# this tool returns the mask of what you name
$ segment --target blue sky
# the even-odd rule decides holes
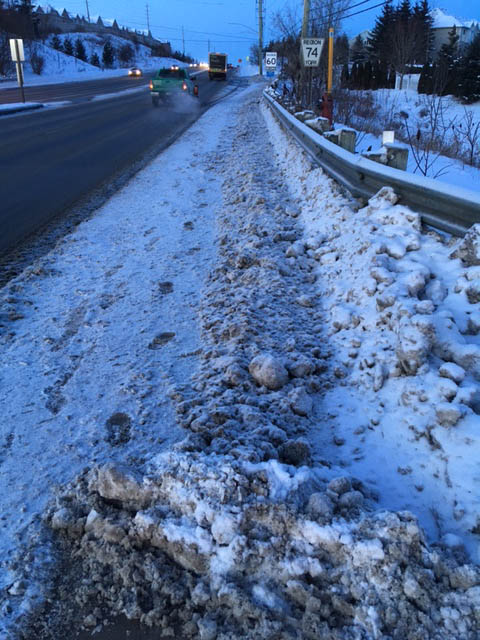
[[[150,26],[153,34],[156,38],[170,40],[173,48],[181,51],[183,47],[182,36],[182,26],[184,31],[186,52],[201,60],[207,57],[208,48],[228,52],[230,60],[244,59],[248,55],[250,46],[257,38],[256,0],[157,0],[148,0]],[[146,29],[147,21],[147,0],[88,0],[90,15],[105,18],[116,18],[119,24],[138,29]],[[476,0],[440,0],[430,3],[431,7],[440,7],[448,14],[467,19],[480,19],[480,3]],[[303,0],[264,0],[266,7],[266,23],[265,38],[266,42],[275,35],[272,22],[273,14],[289,6],[296,11],[300,21],[303,9]],[[345,31],[351,37],[364,30],[372,27],[381,8],[374,8],[347,19],[344,24]],[[63,5],[56,5],[74,14],[86,15],[86,0],[64,0]],[[349,13],[359,12],[379,4],[382,0],[365,0],[364,4],[352,9]],[[352,0],[352,4],[357,4],[362,0]]]

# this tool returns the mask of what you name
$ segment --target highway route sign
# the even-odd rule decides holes
[[[319,67],[320,59],[324,43],[325,38],[302,38],[301,43],[301,48],[302,58],[304,66],[311,67]]]

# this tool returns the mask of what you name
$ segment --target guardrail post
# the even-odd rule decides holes
[[[408,160],[408,148],[398,145],[394,143],[387,143],[383,145],[387,151],[387,166],[406,171],[407,168]]]
[[[332,131],[328,131],[324,133],[324,137],[335,144],[353,153],[355,152],[356,138],[356,132],[352,129],[339,129]]]
[[[321,117],[305,120],[305,124],[315,131],[320,134],[324,134],[326,132],[330,130],[330,123],[328,119]]]

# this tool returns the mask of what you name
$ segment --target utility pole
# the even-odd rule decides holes
[[[87,17],[89,24],[90,22],[90,18],[89,7],[88,0],[85,0],[86,2]]]
[[[262,76],[263,74],[263,26],[264,28],[263,21],[263,0],[258,0],[259,24],[259,53],[258,51],[259,59],[259,75]]]
[[[148,34],[150,34],[150,30],[149,13],[149,6],[147,2],[146,7],[147,26]]]
[[[184,28],[182,24],[182,47],[183,45],[182,53],[184,57],[185,55],[185,45]]]
[[[310,0],[304,0],[304,9],[302,27],[302,37],[307,39],[308,35],[308,31],[310,12]]]

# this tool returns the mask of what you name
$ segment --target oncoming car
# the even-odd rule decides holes
[[[128,71],[128,76],[131,77],[140,77],[142,76],[142,72],[141,69],[134,67],[135,68],[130,68]]]
[[[157,107],[161,102],[166,103],[172,98],[181,95],[188,95],[198,97],[198,85],[194,82],[185,69],[182,69],[175,65],[168,68],[161,68],[151,80],[149,86],[153,105]]]

